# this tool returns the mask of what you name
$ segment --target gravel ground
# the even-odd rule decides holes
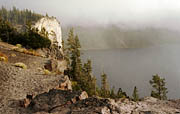
[[[28,55],[14,51],[10,49],[14,46],[0,42],[0,51],[8,56],[8,61],[7,63],[3,62],[0,62],[0,114],[12,114],[17,113],[18,110],[13,110],[15,109],[10,106],[12,105],[12,101],[20,100],[25,98],[27,94],[31,94],[36,95],[47,91],[57,86],[58,85],[60,80],[64,77],[60,75],[44,75],[44,74],[43,70],[39,70],[43,68],[45,63],[47,62],[48,58],[45,58]],[[21,62],[27,65],[27,69],[24,69],[13,66],[15,65],[13,64],[17,62]],[[13,57],[12,54],[13,54],[17,55]]]

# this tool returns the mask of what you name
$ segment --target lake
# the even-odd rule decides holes
[[[115,87],[117,90],[120,86],[129,96],[131,96],[135,85],[136,86],[137,86],[139,93],[141,97],[148,96],[150,96],[151,89],[151,85],[149,84],[149,80],[151,80],[153,74],[158,74],[162,77],[166,79],[166,86],[168,89],[169,93],[167,94],[169,99],[170,98],[180,98],[180,45],[175,44],[177,45],[164,45],[153,47],[141,48],[119,49],[98,50],[94,50],[82,51],[83,55],[82,56],[83,60],[90,59],[92,60],[93,68],[93,73],[97,78],[98,85],[100,85],[100,76],[103,71],[108,75],[108,80],[110,85]]]

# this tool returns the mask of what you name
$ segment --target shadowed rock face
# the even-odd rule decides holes
[[[61,47],[62,47],[62,36],[60,23],[56,18],[52,17],[44,17],[40,19],[34,26],[36,28],[41,31],[41,29],[45,28],[46,30],[49,34],[48,36],[49,38],[52,42],[52,43],[57,45]]]
[[[36,96],[31,102],[27,108],[21,108],[21,111],[24,111],[23,114],[53,114],[104,114],[171,114],[180,113],[180,111],[179,100],[169,101],[162,101],[155,98],[149,97],[142,99],[142,101],[134,102],[128,99],[123,98],[114,100],[112,99],[108,99],[93,97],[88,97],[85,93],[85,92],[76,91],[64,90],[59,90],[53,89],[48,92],[43,93]]]
[[[66,90],[61,90],[53,89],[48,92],[46,92],[42,94],[38,95],[33,99],[28,107],[28,109],[32,111],[33,112],[42,112],[40,111],[49,112],[56,112],[57,108],[60,108],[69,107],[72,103],[76,103],[74,102],[81,100],[88,98],[87,93],[85,92],[75,91],[73,92],[69,90],[70,91]]]

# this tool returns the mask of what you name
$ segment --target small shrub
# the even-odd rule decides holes
[[[6,58],[4,57],[0,57],[0,61],[6,61]]]
[[[8,61],[8,57],[4,54],[1,52],[0,53],[0,61],[8,62],[6,61]]]
[[[78,81],[71,81],[72,85],[72,89],[75,90],[81,90],[81,88],[77,82]]]
[[[12,53],[11,55],[12,57],[16,57],[16,54]]]
[[[44,70],[44,75],[50,75],[51,73],[49,70],[45,69]]]
[[[16,44],[16,47],[21,48],[22,48],[22,45],[20,44]]]
[[[23,48],[15,47],[11,49],[18,52],[22,52],[21,53],[25,50]]]
[[[25,69],[27,69],[27,67],[24,63],[18,62],[19,63],[15,63],[14,66],[19,67]]]

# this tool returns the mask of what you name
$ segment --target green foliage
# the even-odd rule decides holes
[[[0,10],[0,17],[2,17],[2,19],[10,22],[14,25],[20,24],[21,25],[27,24],[25,23],[29,21],[35,22],[41,18],[42,17],[43,17],[42,15],[35,13],[30,10],[26,9],[22,10],[20,10],[15,7],[11,8],[13,9],[8,10],[4,7],[2,5],[2,8]]]
[[[117,98],[127,98],[128,97],[125,91],[124,93],[121,88],[119,88],[117,94]]]
[[[116,98],[117,96],[115,93],[115,87],[113,85],[113,89],[112,87],[110,94],[110,98]]]
[[[2,41],[7,42],[13,43],[13,39],[16,39],[16,37],[19,37],[17,32],[16,29],[14,29],[8,21],[4,21],[0,16],[0,36]]]
[[[31,28],[31,24],[28,23],[27,26],[26,31],[23,35],[25,40],[22,44],[24,46],[35,49],[40,48],[49,48],[51,44],[51,42],[48,38],[48,34],[45,29],[43,29],[40,31],[37,30],[39,29]]]
[[[132,97],[133,101],[137,102],[135,101],[139,101],[139,97],[137,87],[135,85],[134,90],[132,95],[133,99]]]
[[[105,97],[106,98],[110,96],[109,83],[108,85],[107,79],[107,75],[103,72],[101,76],[101,97]]]
[[[83,66],[83,64],[80,57],[81,53],[80,54],[80,49],[81,47],[79,39],[77,35],[75,37],[74,34],[73,29],[70,29],[69,35],[67,41],[67,48],[63,48],[64,51],[66,55],[65,54],[65,58],[68,62],[68,67],[69,71],[68,74],[70,78],[73,82],[77,82],[73,85],[73,89],[76,90],[82,90],[87,92],[89,96],[95,95],[96,93],[96,79],[92,74],[91,60],[88,60],[86,64],[85,62]],[[64,47],[64,44],[63,45]]]
[[[69,75],[71,79],[77,81],[79,77],[80,78],[81,78],[82,72],[82,63],[80,57],[80,47],[81,49],[80,43],[78,39],[78,36],[74,36],[74,33],[72,28],[69,33],[69,35],[67,41],[67,51],[69,62],[70,73]]]
[[[165,88],[165,83],[166,83],[164,78],[161,78],[158,74],[154,75],[153,75],[152,81],[151,79],[149,82],[152,86],[154,90],[151,92],[151,96],[157,98],[161,100],[163,100],[167,99],[166,93],[167,95],[168,92],[166,86]]]
[[[77,81],[71,81],[72,85],[72,89],[76,91],[81,90],[82,90],[80,86]]]
[[[41,29],[43,30],[39,32],[37,29],[33,28],[31,28],[31,23],[27,23],[25,32],[21,33],[17,32],[18,31],[14,28],[13,27],[8,21],[4,21],[4,20],[0,18],[0,36],[2,41],[15,45],[17,44],[21,44],[23,46],[27,48],[31,48],[35,49],[40,48],[46,48],[50,47],[51,43],[51,42],[48,38],[47,31],[46,33],[45,29]]]
[[[96,84],[96,79],[92,74],[92,69],[91,60],[88,60],[87,63],[84,63],[83,70],[84,79],[83,79],[85,83],[84,84],[83,86],[85,91],[88,91],[88,94],[91,96],[96,94],[96,87],[97,89]]]

